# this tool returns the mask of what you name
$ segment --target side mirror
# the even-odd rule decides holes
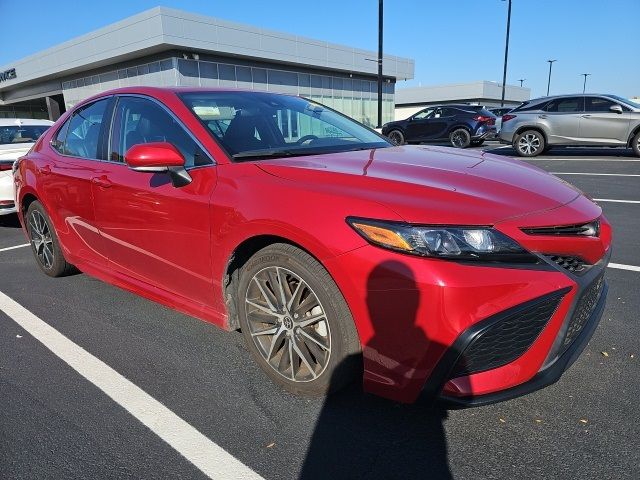
[[[178,149],[170,143],[166,142],[152,142],[154,143],[137,144],[131,147],[125,154],[125,161],[131,170],[140,172],[161,173],[169,173],[174,187],[181,187],[191,183],[191,178],[185,167],[185,162],[184,158]]]
[[[610,107],[610,111],[620,114],[624,113],[623,112],[623,110],[621,106],[619,105],[613,105]]]

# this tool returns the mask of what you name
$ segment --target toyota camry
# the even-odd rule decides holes
[[[249,91],[133,87],[102,93],[68,110],[14,166],[17,208],[37,264],[45,274],[56,277],[80,271],[229,330],[240,330],[253,359],[274,382],[299,395],[321,395],[359,379],[365,390],[397,401],[439,400],[454,408],[479,405],[519,396],[555,382],[585,348],[603,312],[607,288],[603,273],[610,257],[611,229],[599,206],[569,184],[544,171],[520,161],[484,153],[425,146],[394,146],[375,132],[325,106],[295,96]]]

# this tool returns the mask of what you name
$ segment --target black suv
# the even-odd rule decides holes
[[[452,104],[452,105],[429,106],[404,120],[389,122],[382,127],[382,133],[396,144],[449,141],[453,147],[463,148],[480,145],[488,138],[496,137],[495,116],[482,106]]]

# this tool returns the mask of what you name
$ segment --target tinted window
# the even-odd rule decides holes
[[[32,143],[36,141],[49,127],[49,125],[12,125],[10,126],[4,126],[0,127],[0,145],[5,144]]]
[[[64,145],[68,130],[69,125],[71,120],[71,116],[57,132],[56,136],[51,143],[51,146],[60,153],[64,153]]]
[[[613,113],[610,109],[611,106],[618,105],[618,103],[608,99],[600,97],[586,97],[586,111],[591,112],[602,112]]]
[[[545,110],[549,112],[572,113],[584,111],[584,97],[568,97],[566,98],[561,98],[553,100],[546,106]]]
[[[460,111],[454,108],[442,108],[441,111],[441,117],[450,117],[456,115],[460,113]]]
[[[110,99],[103,99],[81,108],[74,112],[69,123],[68,130],[64,144],[63,154],[84,158],[95,159],[100,159],[98,151],[101,127],[103,119],[108,103]]]
[[[153,101],[136,97],[121,97],[117,103],[112,142],[112,149],[111,160],[124,161],[124,153],[134,145],[155,142],[167,142],[172,144],[180,151],[184,158],[186,167],[206,165],[213,163],[210,159],[177,121],[162,107]]]
[[[511,111],[521,111],[519,112],[538,110],[544,109],[545,105],[547,101],[534,100],[536,101],[530,101],[524,102],[519,106]]]

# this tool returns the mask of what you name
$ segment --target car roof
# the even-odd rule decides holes
[[[34,119],[12,118],[0,118],[0,126],[30,125],[35,125],[40,126],[44,125],[49,126],[54,124],[54,122],[46,119]]]

